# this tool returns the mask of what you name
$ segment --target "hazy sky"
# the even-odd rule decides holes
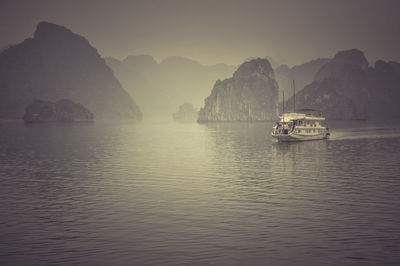
[[[169,55],[179,55],[197,60],[204,64],[224,63],[231,64],[238,64],[248,57],[269,55],[282,62],[297,64],[319,57],[331,57],[339,50],[357,48],[363,50],[370,61],[380,59],[400,61],[400,0],[291,0],[262,1],[252,0],[197,0],[146,0],[140,1],[106,0],[40,0],[34,1],[0,0],[0,47],[13,43],[17,43],[32,35],[38,22],[47,21],[63,25],[84,36],[97,48],[102,55],[123,58],[129,54],[151,54],[159,61]]]

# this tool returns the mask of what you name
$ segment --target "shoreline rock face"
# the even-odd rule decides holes
[[[354,49],[338,52],[333,59],[321,68],[316,75],[314,81],[296,95],[296,107],[301,108],[309,108],[321,110],[324,115],[327,119],[336,120],[400,120],[400,106],[397,101],[400,97],[400,64],[395,62],[385,62],[381,60],[377,61],[374,66],[370,66],[362,51]],[[293,106],[293,97],[284,104],[287,106]]]
[[[9,47],[0,54],[0,119],[22,119],[26,106],[36,99],[40,99],[54,102],[64,98],[76,102],[80,102],[95,114],[97,119],[125,119],[140,120],[142,115],[140,110],[130,96],[123,88],[110,69],[94,47],[83,37],[64,27],[47,22],[42,22],[37,25],[36,30],[32,38],[28,38],[16,45]]]
[[[54,103],[49,101],[37,100],[33,101],[26,109],[23,119],[26,123],[58,122],[93,122],[95,116],[82,105],[71,101],[66,99],[62,99]]]
[[[173,118],[175,121],[184,122],[194,122],[197,120],[199,111],[193,105],[189,103],[185,103],[179,106],[179,110],[173,114]]]
[[[233,77],[222,81],[217,81],[214,86],[210,95],[205,100],[205,106],[200,109],[198,122],[217,121],[268,121],[277,119],[278,95],[278,85],[274,78],[274,72],[268,60],[259,58],[243,63],[233,75]]]

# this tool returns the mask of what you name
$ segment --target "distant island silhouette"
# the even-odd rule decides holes
[[[280,65],[274,60],[275,70],[270,64],[271,57],[255,59],[251,57],[238,67],[221,64],[205,66],[194,60],[177,56],[168,57],[158,64],[151,55],[129,55],[123,61],[110,57],[103,59],[94,47],[83,37],[62,26],[47,22],[40,22],[32,38],[28,38],[19,44],[5,47],[0,53],[0,119],[21,119],[27,107],[35,99],[54,102],[63,99],[81,103],[99,119],[127,119],[138,120],[142,119],[142,111],[133,98],[143,107],[145,116],[172,114],[182,103],[189,102],[197,106],[203,106],[198,115],[198,121],[258,121],[275,119],[281,111],[280,105],[282,92],[286,92],[287,97],[286,106],[293,106],[292,89],[291,84],[294,79],[297,86],[296,105],[300,108],[311,108],[321,110],[328,119],[350,120],[355,119],[400,119],[400,106],[397,102],[400,96],[400,63],[377,60],[374,66],[370,66],[362,51],[355,49],[338,52],[333,59],[320,58],[295,66]]]
[[[21,119],[27,106],[35,99],[40,99],[48,101],[57,101],[61,99],[66,99],[80,103],[93,112],[97,119],[127,119],[140,120],[142,116],[140,109],[120,84],[95,48],[82,36],[75,34],[65,27],[46,22],[41,22],[37,26],[34,36],[25,40],[21,43],[7,48],[0,55],[0,118],[7,119]]]
[[[400,98],[400,64],[396,62],[386,62],[379,59],[374,66],[370,66],[362,51],[355,49],[338,52],[333,59],[319,69],[313,81],[296,95],[296,105],[300,108],[311,108],[321,110],[325,115],[329,119],[350,120],[354,119],[369,120],[396,120],[400,119],[400,105],[398,101]],[[293,106],[293,97],[287,101],[286,106]]]

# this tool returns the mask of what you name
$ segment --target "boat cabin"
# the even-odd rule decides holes
[[[322,133],[326,131],[326,127],[320,123],[326,119],[320,116],[310,115],[302,113],[287,113],[280,116],[280,120],[274,128],[274,134],[280,134],[284,135],[292,133],[308,135],[318,134]]]

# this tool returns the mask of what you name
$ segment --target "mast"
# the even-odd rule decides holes
[[[293,80],[293,113],[297,112],[296,111],[295,106],[295,80]]]
[[[283,95],[283,110],[282,115],[283,121],[282,121],[284,124],[284,100],[285,102],[284,97],[284,91],[282,91]],[[283,125],[283,124],[282,123],[282,125]]]

